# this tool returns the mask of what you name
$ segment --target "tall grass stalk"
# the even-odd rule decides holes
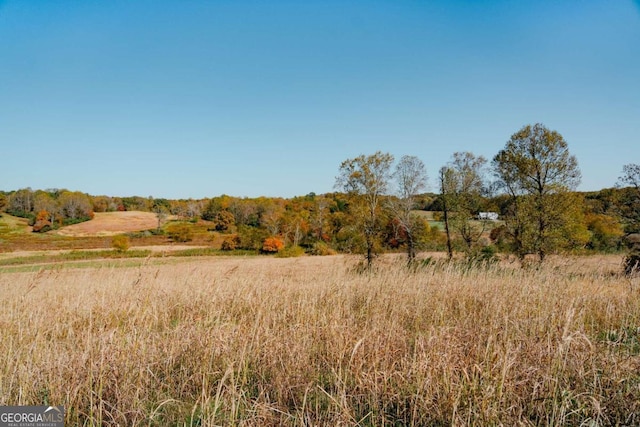
[[[145,265],[134,268],[63,269],[0,274],[0,405],[65,404],[67,425],[294,425],[457,425],[640,425],[640,297],[623,278],[602,267],[603,263],[559,259],[556,264],[528,270],[498,265],[469,270],[465,265],[435,263],[409,271],[401,259],[385,258],[377,272],[353,274],[351,257],[306,257],[293,259],[213,258],[171,265]]]

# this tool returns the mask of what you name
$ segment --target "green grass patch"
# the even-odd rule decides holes
[[[87,250],[82,250],[50,255],[42,254],[0,259],[0,267],[7,266],[55,264],[68,262],[110,259],[162,258],[175,257],[223,256],[255,256],[259,254],[255,251],[247,250],[225,251],[212,248],[194,248],[175,251],[163,252],[153,252],[149,250],[137,250],[135,249],[126,251],[108,250],[91,251]]]
[[[96,260],[85,262],[72,262],[56,263],[38,264],[16,265],[17,266],[0,267],[0,274],[7,273],[15,273],[34,272],[55,270],[70,269],[95,268],[120,268],[139,267],[145,264],[147,260],[139,259],[129,259],[127,260]]]
[[[23,218],[16,217],[3,213],[0,217],[0,235],[7,234],[19,234],[28,233],[28,220]]]
[[[103,250],[101,251],[73,251],[66,253],[50,255],[42,254],[4,259],[0,259],[0,266],[5,266],[31,264],[56,263],[70,261],[80,261],[100,259],[145,258],[151,256],[152,252],[148,250],[132,250],[124,252],[113,250]]]
[[[180,258],[176,257],[162,258],[157,255],[143,258],[102,259],[52,262],[19,264],[8,266],[0,266],[0,274],[9,273],[16,273],[45,271],[69,269],[101,268],[136,268],[145,265],[160,265],[177,264],[183,262],[187,262],[189,258]]]
[[[306,254],[305,253],[304,249],[299,246],[290,246],[285,248],[278,252],[275,256],[279,258],[287,258],[304,256]]]
[[[208,256],[239,256],[258,255],[258,251],[249,250],[245,250],[223,251],[219,249],[213,248],[195,248],[191,249],[186,249],[177,251],[173,251],[168,254],[164,256],[185,257]]]

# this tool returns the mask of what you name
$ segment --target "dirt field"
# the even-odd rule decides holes
[[[149,212],[128,211],[126,212],[114,212],[96,213],[94,219],[86,222],[65,227],[52,233],[63,236],[78,237],[110,236],[124,233],[154,229],[158,226],[158,221],[156,215]]]

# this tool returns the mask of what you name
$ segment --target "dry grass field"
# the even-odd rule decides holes
[[[382,257],[379,270],[371,274],[354,273],[355,257],[336,256],[281,259],[261,257],[152,260],[139,267],[97,267],[0,274],[0,404],[64,404],[67,410],[66,425],[212,426],[217,425],[364,426],[403,425],[426,426],[498,425],[513,426],[640,425],[640,295],[631,282],[617,275],[620,257],[556,258],[543,268],[524,270],[508,264],[472,270],[461,264],[433,263],[408,272],[399,258]]]
[[[96,213],[92,220],[64,227],[53,233],[64,236],[78,237],[111,236],[123,233],[154,229],[158,226],[158,221],[156,215],[150,212],[128,211],[124,212],[112,212]]]

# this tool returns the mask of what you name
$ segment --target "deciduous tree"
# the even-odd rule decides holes
[[[508,232],[512,239],[514,251],[522,261],[527,253],[537,253],[540,262],[544,261],[547,254],[558,247],[559,240],[558,236],[566,233],[571,223],[570,213],[577,200],[567,195],[579,185],[581,176],[576,158],[570,154],[567,143],[559,133],[548,129],[542,124],[526,125],[513,135],[502,150],[493,158],[493,166],[500,188],[510,196],[510,205],[505,219]]]
[[[32,213],[34,209],[34,204],[35,198],[34,193],[31,188],[25,188],[17,191],[10,195],[9,198],[7,209],[8,212],[14,215],[21,216],[25,217]]]
[[[92,205],[87,195],[80,192],[75,192],[65,191],[60,196],[58,200],[60,208],[64,218],[72,220],[89,219],[92,215]]]
[[[44,220],[49,222],[49,225],[51,225],[55,222],[56,216],[59,216],[60,212],[59,204],[49,193],[42,191],[36,191],[34,199],[34,212],[38,212],[38,216],[42,212],[46,212],[48,216]],[[36,223],[38,220],[36,217]]]
[[[277,253],[285,247],[284,242],[280,238],[276,237],[269,237],[264,240],[262,248],[262,252],[269,253]]]
[[[235,223],[235,218],[231,212],[225,209],[226,210],[221,210],[216,214],[215,221],[215,230],[220,232],[224,231],[228,231],[231,226]]]
[[[620,185],[624,185],[629,186],[634,188],[640,192],[640,165],[636,164],[628,164],[623,166],[623,174],[620,176],[619,181]]]
[[[365,240],[367,268],[371,268],[376,252],[376,244],[382,228],[381,219],[383,212],[381,200],[383,195],[387,193],[389,184],[392,164],[394,159],[391,154],[378,151],[372,155],[361,155],[355,158],[346,160],[340,165],[339,174],[336,180],[336,187],[346,192],[350,198],[350,211],[355,214],[358,228]]]
[[[482,200],[482,196],[486,191],[486,182],[484,169],[486,164],[486,159],[482,156],[477,156],[469,152],[456,152],[449,163],[440,170],[440,183],[444,212],[445,229],[447,236],[447,246],[450,259],[452,256],[451,231],[457,231],[465,245],[465,251],[468,257],[472,256],[479,240],[485,230],[485,222],[476,220]]]
[[[624,223],[626,233],[640,233],[640,165],[636,164],[628,164],[623,167],[622,175],[619,177],[618,184],[619,187],[623,187],[621,191],[622,192],[619,204],[619,211]]]
[[[420,193],[424,192],[427,186],[427,174],[425,165],[417,156],[403,156],[396,166],[393,176],[397,189],[397,198],[391,200],[390,206],[399,227],[399,232],[404,237],[407,250],[408,263],[412,263],[415,259],[416,255],[416,250],[419,245],[419,240],[418,231],[425,231],[424,222],[413,213],[415,206],[417,197]]]
[[[612,251],[618,249],[620,242],[620,240],[624,234],[622,227],[616,218],[606,214],[598,214],[590,213],[585,216],[585,221],[590,234],[590,239],[589,246],[593,249],[600,251]]]

